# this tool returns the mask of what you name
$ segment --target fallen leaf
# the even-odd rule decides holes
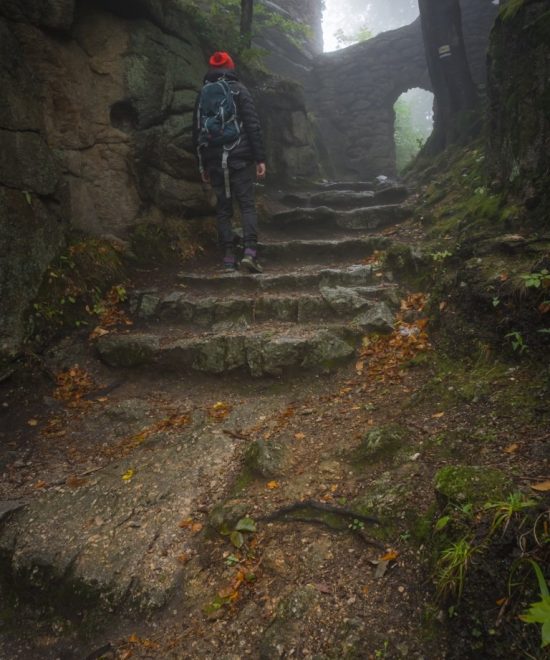
[[[29,419],[31,420],[28,420],[27,424],[32,427],[36,427],[38,424],[39,423],[38,420],[34,419]]]
[[[356,364],[355,367],[356,371],[359,375],[363,373],[365,365],[364,361],[363,360],[359,360]]]
[[[37,489],[42,489],[46,487],[47,485],[46,481],[40,480],[34,484],[34,488]]]
[[[127,483],[130,482],[133,477],[135,473],[134,469],[130,468],[121,477],[123,481]]]
[[[444,301],[439,304],[439,309],[440,311],[444,311],[447,307],[448,303]]]
[[[530,486],[533,490],[540,492],[546,492],[550,491],[550,480],[549,480],[536,484],[534,484]]]
[[[497,600],[496,601],[496,605],[501,606],[507,603],[508,599],[504,597]]]
[[[186,564],[190,559],[191,558],[190,555],[184,552],[179,555],[178,554],[177,561],[182,564]]]
[[[369,591],[370,590],[368,586],[364,586],[362,590],[362,591],[365,596],[368,595]]]
[[[305,438],[305,434],[301,432],[298,432],[294,434],[294,438],[297,440],[304,440]]]
[[[203,528],[203,524],[199,522],[196,522],[191,525],[191,531],[195,534],[200,532]]]
[[[316,590],[324,594],[331,594],[332,592],[331,588],[326,584],[322,583],[318,583],[314,585]]]
[[[266,486],[269,490],[274,490],[279,488],[280,486],[279,482],[273,480],[267,483]]]
[[[505,448],[503,451],[506,453],[511,454],[515,453],[519,448],[519,446],[517,443],[513,443]]]
[[[75,476],[70,476],[72,477],[68,477],[66,481],[66,485],[72,488],[77,488],[82,486],[86,484],[88,479],[84,478]]]
[[[193,519],[191,518],[187,518],[180,521],[179,526],[181,528],[191,528],[193,524]]]
[[[439,412],[432,415],[432,418],[442,418],[445,414],[445,412]]]
[[[133,633],[133,634],[129,636],[128,641],[129,643],[136,644],[140,643],[140,640],[136,633]]]
[[[389,549],[380,559],[380,561],[384,561],[388,562],[395,561],[399,555],[397,551]]]
[[[500,274],[498,278],[501,282],[504,282],[508,280],[509,279],[509,275],[506,273],[504,272]]]

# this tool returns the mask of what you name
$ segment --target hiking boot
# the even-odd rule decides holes
[[[262,273],[263,269],[256,259],[256,251],[248,248],[244,251],[244,255],[240,262],[241,268],[246,270],[251,273]]]
[[[231,251],[227,251],[223,259],[223,270],[226,272],[235,272],[237,269],[237,265],[235,255]]]

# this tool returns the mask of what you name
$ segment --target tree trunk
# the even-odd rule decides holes
[[[254,0],[241,0],[241,13],[240,32],[242,43],[245,48],[250,48],[252,40],[252,30],[253,14]]]
[[[424,149],[424,153],[429,155],[437,153],[459,140],[468,129],[472,121],[473,112],[478,102],[477,91],[472,79],[464,44],[461,13],[459,0],[418,0],[427,61],[435,98],[434,130]]]

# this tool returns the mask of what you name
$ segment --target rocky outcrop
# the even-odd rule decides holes
[[[549,204],[548,185],[550,178],[550,116],[548,112],[550,101],[550,11],[547,2],[537,0],[524,2],[515,15],[504,10],[493,31],[489,56],[489,122],[488,162],[492,177],[500,182],[503,186],[511,184],[526,195],[532,206],[539,204],[542,196],[546,195]]]
[[[6,1],[0,8],[0,80],[6,102],[0,106],[0,145],[4,155],[0,169],[0,253],[2,264],[0,276],[0,354],[7,357],[17,352],[26,334],[26,312],[35,297],[48,264],[60,253],[68,229],[95,235],[126,236],[135,225],[176,218],[183,219],[211,213],[210,203],[200,184],[191,136],[194,104],[207,65],[206,54],[211,50],[197,20],[176,1],[140,0],[133,3],[120,2],[57,0]],[[255,92],[267,135],[271,177],[280,178],[316,176],[319,165],[303,95],[298,87],[268,78]]]

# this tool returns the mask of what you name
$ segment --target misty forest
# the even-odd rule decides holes
[[[550,659],[550,0],[0,0],[0,660],[209,660]]]

